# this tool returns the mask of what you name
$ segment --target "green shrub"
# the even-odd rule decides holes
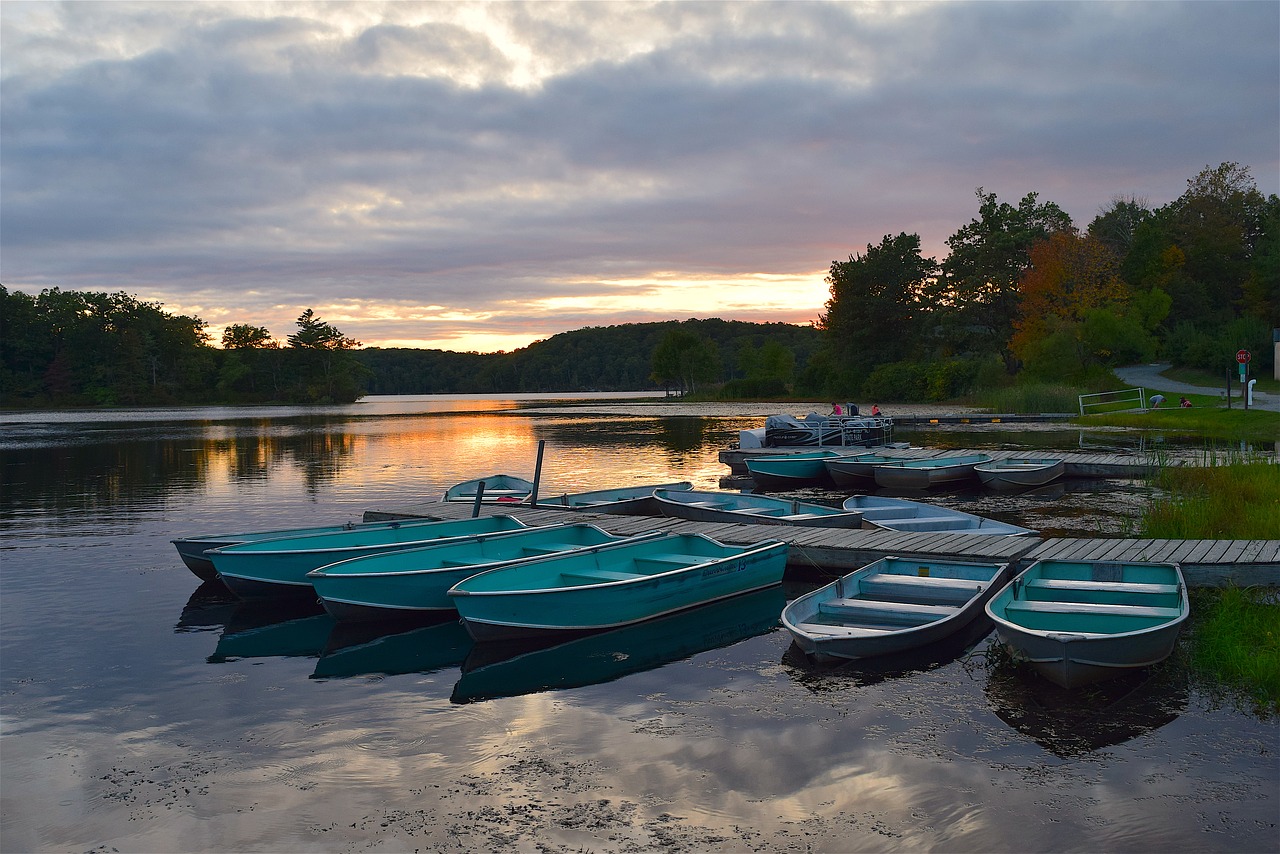
[[[778,398],[788,396],[789,390],[785,381],[779,378],[756,378],[754,379],[735,379],[727,382],[722,386],[717,395],[720,399],[733,400],[760,398]]]

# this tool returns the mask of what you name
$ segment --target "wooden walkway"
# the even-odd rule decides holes
[[[751,477],[745,462],[748,457],[769,456],[806,451],[831,450],[864,453],[874,452],[878,455],[903,459],[921,459],[952,455],[986,454],[995,459],[1041,458],[1052,457],[1065,460],[1065,477],[1120,478],[1141,478],[1155,473],[1161,465],[1174,466],[1194,464],[1185,460],[1157,458],[1154,454],[1123,454],[1080,452],[1038,451],[1007,451],[984,449],[947,450],[932,448],[895,449],[878,447],[873,449],[828,447],[823,448],[793,448],[727,449],[719,452],[719,460],[727,466],[734,477]]]
[[[1280,587],[1280,540],[1191,540],[1009,537],[946,533],[916,533],[871,529],[832,529],[773,525],[708,523],[658,517],[611,515],[507,505],[484,505],[481,515],[510,514],[533,526],[576,521],[591,523],[613,534],[629,535],[656,530],[678,533],[703,533],[728,544],[745,545],[772,538],[790,543],[789,566],[835,574],[847,572],[887,555],[912,558],[1018,562],[1022,567],[1037,559],[1168,561],[1180,563],[1190,586],[1263,585]],[[367,510],[364,521],[426,517],[458,519],[471,516],[472,504],[433,502],[397,509]]]

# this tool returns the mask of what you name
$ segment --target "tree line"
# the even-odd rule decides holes
[[[1102,382],[1112,367],[1161,357],[1177,364],[1219,372],[1233,368],[1235,351],[1246,348],[1255,355],[1255,371],[1270,371],[1273,363],[1272,329],[1280,324],[1280,198],[1260,194],[1246,167],[1226,162],[1189,178],[1185,194],[1158,209],[1137,198],[1115,198],[1081,231],[1057,205],[1029,192],[1014,206],[978,188],[979,213],[947,240],[949,255],[942,261],[922,255],[919,234],[888,235],[866,251],[832,263],[827,281],[832,293],[817,324],[826,334],[825,347],[808,366],[808,382],[831,397],[858,396],[886,399],[941,399],[1014,380],[1063,381],[1085,386]]]
[[[1180,365],[1223,371],[1239,348],[1253,351],[1255,371],[1271,370],[1271,329],[1280,324],[1280,198],[1260,194],[1246,167],[1226,162],[1190,178],[1183,196],[1159,208],[1137,198],[1115,198],[1081,231],[1061,208],[1031,192],[1012,205],[978,188],[978,215],[948,238],[944,260],[923,256],[919,234],[885,235],[880,243],[829,265],[830,298],[812,326],[705,319],[586,328],[554,336],[509,353],[486,354],[399,348],[364,348],[306,308],[297,319],[297,331],[278,342],[265,327],[233,323],[214,348],[200,318],[172,314],[129,295],[47,289],[35,297],[0,286],[0,406],[39,406],[352,401],[365,394],[668,390],[737,398],[797,395],[836,399],[937,400],[1019,380],[1095,383],[1116,365],[1162,357]]]

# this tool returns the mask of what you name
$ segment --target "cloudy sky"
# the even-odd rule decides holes
[[[809,323],[823,310],[826,269],[892,232],[918,232],[928,255],[945,258],[945,239],[977,215],[976,187],[1014,203],[1029,191],[1063,207],[1081,228],[1116,196],[1137,196],[1155,207],[1178,197],[1199,170],[1229,160],[1248,166],[1263,193],[1280,193],[1280,2],[552,3],[394,2],[6,3],[0,11],[0,281],[11,290],[120,290],[206,320],[216,337],[227,323],[261,324],[282,338],[305,307],[367,345],[507,350],[581,326],[699,317]]]

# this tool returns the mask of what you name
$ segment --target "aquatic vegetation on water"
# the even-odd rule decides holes
[[[1222,589],[1192,589],[1192,619],[1190,632],[1185,636],[1192,668],[1206,680],[1213,691],[1238,699],[1245,699],[1262,717],[1280,713],[1280,594],[1273,588],[1245,588],[1230,587]]]

